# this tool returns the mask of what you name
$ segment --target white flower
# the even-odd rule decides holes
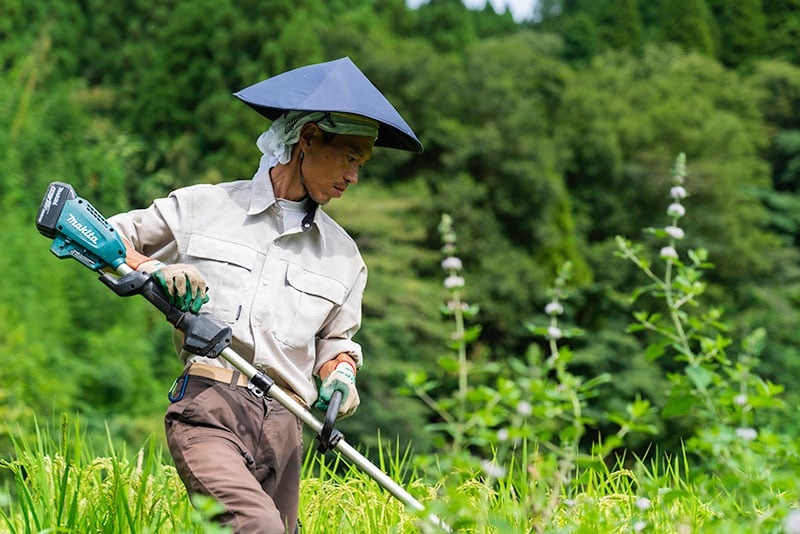
[[[502,428],[497,431],[497,437],[498,441],[503,442],[508,440],[509,436],[509,432],[507,428]]]
[[[559,339],[562,337],[563,333],[560,328],[559,328],[555,326],[551,326],[547,328],[547,330],[548,336],[553,339]]]
[[[660,253],[660,257],[664,259],[678,259],[678,254],[674,247],[668,246],[661,248]]]
[[[670,190],[670,196],[676,199],[682,199],[686,197],[687,193],[684,187],[680,186],[673,186]]]
[[[794,510],[790,511],[785,518],[783,525],[785,534],[800,534],[800,510]]]
[[[482,461],[482,467],[484,471],[489,477],[496,478],[502,478],[505,474],[505,469],[493,462],[489,461]]]
[[[667,234],[674,239],[682,239],[684,236],[684,231],[680,227],[674,226],[668,226],[664,228],[664,229]]]
[[[520,401],[517,407],[517,411],[521,416],[526,417],[532,414],[532,407],[530,403],[526,401]]]
[[[445,258],[441,263],[441,267],[445,270],[458,270],[462,269],[462,262],[459,257],[451,256]]]
[[[563,313],[563,308],[557,301],[552,301],[546,305],[545,309],[545,313],[549,315],[559,315]]]
[[[672,217],[681,217],[685,215],[685,208],[682,204],[678,203],[673,203],[668,206],[667,210],[667,214]]]
[[[752,428],[737,428],[735,432],[737,437],[744,440],[749,441],[753,440],[757,438],[757,431]]]
[[[633,525],[633,529],[635,533],[638,533],[642,531],[646,528],[647,524],[645,521],[638,521]]]
[[[739,406],[746,406],[748,403],[748,396],[744,394],[738,394],[734,399],[734,403]]]
[[[636,503],[635,503],[637,508],[641,510],[646,510],[650,508],[651,502],[648,498],[641,498],[637,499]]]
[[[448,301],[446,306],[449,310],[453,311],[456,309],[457,305],[455,301]],[[462,302],[461,301],[460,306],[461,311],[466,311],[469,307],[469,306],[466,302]]]
[[[464,278],[459,276],[448,276],[444,281],[444,286],[448,289],[452,289],[462,287],[466,284],[465,283]]]

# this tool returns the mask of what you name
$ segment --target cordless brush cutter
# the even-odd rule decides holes
[[[191,353],[208,357],[222,357],[250,379],[251,384],[278,401],[315,432],[319,441],[318,450],[323,452],[334,449],[365,472],[393,496],[415,511],[425,511],[424,506],[343,439],[343,435],[334,426],[341,400],[341,392],[335,392],[330,402],[323,423],[292,397],[278,387],[270,377],[256,368],[230,348],[232,338],[231,329],[209,313],[184,312],[170,304],[164,291],[149,275],[134,270],[125,263],[125,246],[120,235],[92,205],[78,196],[71,185],[52,181],[41,203],[36,220],[36,227],[41,234],[54,240],[50,249],[57,258],[73,258],[92,270],[98,272],[100,280],[119,296],[141,295],[165,315],[167,321],[184,334],[183,348]],[[428,514],[426,520],[448,532],[450,528],[434,514]],[[106,272],[109,268],[115,270],[119,277]]]

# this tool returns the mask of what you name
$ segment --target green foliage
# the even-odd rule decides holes
[[[505,525],[519,529],[502,516],[467,514],[463,495],[454,495],[458,486],[479,473],[491,484],[504,485],[506,479],[514,479],[515,495],[507,506],[515,518],[537,516],[539,525],[548,525],[556,513],[561,495],[570,491],[570,473],[579,465],[590,465],[610,453],[630,433],[653,433],[656,429],[646,421],[651,415],[649,402],[640,399],[627,406],[627,411],[613,416],[620,429],[590,456],[581,452],[581,442],[587,435],[587,427],[598,422],[586,410],[590,400],[596,397],[600,386],[611,379],[610,374],[586,378],[574,374],[567,368],[573,356],[568,347],[558,345],[562,341],[583,335],[579,328],[561,328],[557,318],[565,311],[562,303],[569,297],[568,283],[572,275],[571,263],[567,262],[560,271],[553,288],[549,292],[550,301],[545,310],[550,319],[548,326],[526,325],[530,332],[547,340],[548,353],[544,354],[538,345],[532,344],[523,358],[508,358],[503,361],[487,361],[476,343],[481,331],[480,325],[469,325],[479,311],[477,305],[469,305],[462,300],[465,283],[462,273],[463,263],[458,256],[458,243],[451,216],[444,214],[438,227],[442,241],[442,267],[448,275],[444,283],[450,294],[442,312],[452,319],[454,327],[450,347],[455,356],[443,356],[438,360],[439,376],[432,376],[421,370],[407,373],[408,389],[429,407],[436,420],[427,429],[438,434],[436,457],[418,457],[422,469],[442,482],[452,500],[445,505],[448,515],[446,522],[460,528],[475,528],[481,532],[489,525]],[[542,473],[536,481],[527,477],[534,469]]]
[[[760,55],[763,49],[767,38],[766,19],[762,0],[707,0],[717,22],[720,35],[720,60],[725,64],[731,66],[737,66],[742,64],[752,57]]]
[[[597,30],[599,40],[607,47],[614,49],[634,52],[641,49],[643,28],[641,19],[636,0],[614,0],[602,3],[587,1],[574,2],[575,10],[588,15],[591,19],[592,26]]]
[[[729,326],[720,310],[703,304],[706,286],[702,273],[712,268],[705,250],[680,250],[678,244],[685,236],[680,224],[686,211],[682,203],[687,193],[685,187],[687,173],[685,156],[681,153],[673,171],[672,203],[667,211],[672,223],[663,229],[652,229],[653,233],[665,241],[657,261],[648,259],[642,248],[621,237],[617,239],[621,256],[633,262],[650,279],[648,284],[631,293],[632,303],[648,293],[664,303],[660,311],[645,310],[633,312],[637,322],[630,326],[629,332],[649,332],[649,359],[670,357],[679,365],[668,376],[670,384],[661,407],[661,417],[680,419],[689,429],[685,435],[686,451],[694,457],[698,467],[727,493],[746,485],[746,496],[739,505],[745,514],[781,505],[782,494],[793,486],[789,479],[778,473],[797,470],[796,457],[779,427],[771,424],[788,413],[782,397],[784,386],[761,377],[757,370],[766,340],[765,330],[757,327],[742,338],[739,349],[734,352]]]
[[[658,34],[656,38],[661,41],[676,43],[688,50],[714,57],[717,48],[712,29],[714,22],[713,16],[705,0],[665,0],[649,3],[645,9],[649,10],[651,19],[651,25]]]
[[[405,508],[401,501],[387,498],[385,490],[365,473],[352,465],[345,465],[339,455],[319,455],[309,448],[303,467],[300,501],[302,531],[316,533],[357,532],[379,532],[414,533],[419,531],[412,511]],[[377,467],[397,482],[408,481],[408,490],[418,502],[426,503],[436,498],[435,488],[425,485],[410,469],[409,449],[393,448],[382,442],[377,436]]]
[[[33,432],[31,415],[86,409],[93,436],[102,437],[106,417],[121,439],[137,439],[157,428],[152,417],[164,408],[163,384],[175,370],[161,361],[167,352],[167,337],[152,332],[165,332],[162,324],[154,325],[154,314],[140,303],[125,302],[111,295],[86,269],[74,262],[57,263],[48,250],[51,243],[37,234],[33,218],[49,181],[67,181],[102,210],[117,211],[127,206],[125,190],[139,147],[123,135],[107,135],[105,122],[91,114],[96,97],[74,82],[57,82],[48,77],[48,39],[41,35],[34,49],[11,68],[11,76],[0,79],[0,92],[3,96],[0,163],[3,179],[0,183],[0,221],[5,229],[0,238],[2,280],[0,286],[7,297],[0,306],[0,348],[13,362],[5,366],[0,383],[0,394],[8,403],[3,424],[20,425],[24,432]],[[137,419],[146,414],[149,420],[143,424]],[[10,444],[3,442],[0,447],[7,451]]]
[[[437,49],[443,52],[452,52],[462,49],[477,40],[477,34],[474,20],[467,8],[460,0],[430,0],[420,6],[417,14],[416,29],[420,34],[431,36],[431,41]]]
[[[650,48],[640,61],[619,54],[599,58],[584,73],[581,85],[572,87],[564,96],[560,135],[564,136],[564,143],[574,148],[567,167],[568,186],[576,198],[576,211],[581,214],[579,231],[589,233],[592,242],[610,238],[616,228],[631,232],[644,226],[644,222],[663,196],[663,183],[649,178],[658,172],[653,166],[671,146],[684,145],[696,159],[694,170],[699,182],[694,198],[710,209],[709,216],[698,219],[698,233],[706,238],[709,251],[720,260],[720,276],[727,278],[750,272],[758,272],[766,266],[763,262],[774,242],[763,230],[767,215],[764,208],[746,194],[745,185],[768,184],[768,169],[755,155],[765,142],[752,96],[736,87],[739,82],[735,74],[723,70],[711,60],[698,56]],[[620,205],[628,206],[627,210],[615,209]]]
[[[541,461],[528,470],[512,463],[499,478],[486,479],[476,472],[464,473],[463,483],[448,488],[429,486],[411,470],[408,454],[386,446],[379,466],[394,479],[407,481],[408,490],[427,506],[426,514],[447,512],[448,525],[459,530],[496,534],[523,532],[648,532],[679,533],[688,531],[768,532],[791,532],[798,511],[789,509],[798,498],[796,488],[791,488],[761,509],[763,513],[752,514],[742,498],[750,488],[738,482],[735,488],[720,492],[718,486],[692,469],[685,455],[654,454],[652,459],[620,460],[610,465],[599,460],[575,472],[576,490],[560,494],[549,522],[531,514],[529,505],[547,497],[548,488],[540,482],[553,466]],[[191,532],[220,533],[228,531],[208,520],[219,512],[219,505],[211,499],[196,498],[191,508],[173,468],[162,462],[161,454],[148,443],[130,458],[120,449],[107,448],[101,457],[92,457],[77,428],[56,441],[44,433],[32,440],[18,443],[19,457],[0,463],[0,473],[12,474],[14,485],[0,490],[0,523],[9,532],[33,532],[36,520],[40,526],[76,531],[153,532]],[[361,471],[309,451],[304,466],[300,505],[304,531],[325,534],[356,528],[361,532],[442,532],[421,517],[415,517]],[[780,473],[766,471],[767,477],[780,478]]]
[[[797,16],[800,6],[800,0],[771,0],[767,2],[762,2],[766,18],[767,32],[763,50],[766,57],[778,58],[797,65],[800,61],[800,54],[794,45],[800,37],[800,20]]]
[[[713,431],[715,425],[738,426],[739,430],[752,428],[752,407],[777,408],[783,406],[776,398],[783,388],[763,379],[754,372],[764,345],[765,330],[756,329],[742,340],[742,353],[734,360],[729,359],[727,352],[732,342],[727,333],[729,327],[723,322],[721,309],[701,306],[699,299],[705,296],[706,284],[703,279],[704,271],[713,268],[704,249],[686,251],[686,261],[681,259],[676,245],[686,237],[680,222],[687,211],[682,202],[687,193],[684,187],[687,173],[683,154],[677,161],[673,174],[672,201],[667,211],[671,221],[667,227],[650,229],[651,233],[666,241],[658,254],[665,265],[662,273],[655,273],[656,263],[645,255],[642,248],[621,237],[617,238],[621,256],[633,262],[649,278],[649,283],[632,293],[630,302],[635,303],[642,295],[649,294],[665,301],[665,312],[634,311],[637,322],[629,327],[628,332],[650,331],[657,335],[656,340],[649,343],[648,358],[657,359],[671,352],[675,362],[681,362],[682,372],[668,374],[671,386],[662,408],[662,415],[667,418],[681,418],[684,424],[689,420],[701,429]]]
[[[798,174],[800,150],[797,135],[800,118],[800,68],[780,62],[765,60],[754,65],[752,74],[747,81],[756,93],[759,109],[764,117],[769,133],[769,142],[766,158],[772,166],[773,186],[777,191],[797,192],[800,181]]]

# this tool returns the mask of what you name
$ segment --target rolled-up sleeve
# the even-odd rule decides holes
[[[134,210],[111,217],[109,221],[131,244],[138,251],[148,256],[156,258],[167,263],[175,262],[178,254],[178,243],[181,238],[177,233],[182,231],[181,212],[177,198],[172,195],[167,198],[157,199],[152,205],[145,209]]]

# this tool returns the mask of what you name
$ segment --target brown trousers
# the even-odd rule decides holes
[[[199,494],[211,496],[225,507],[226,513],[216,518],[221,524],[233,527],[235,533],[292,534],[297,530],[299,487],[303,455],[301,422],[278,402],[265,395],[261,398],[245,387],[235,385],[238,371],[230,385],[202,377],[188,376],[184,397],[170,405],[165,416],[167,442],[177,470],[190,495]]]

